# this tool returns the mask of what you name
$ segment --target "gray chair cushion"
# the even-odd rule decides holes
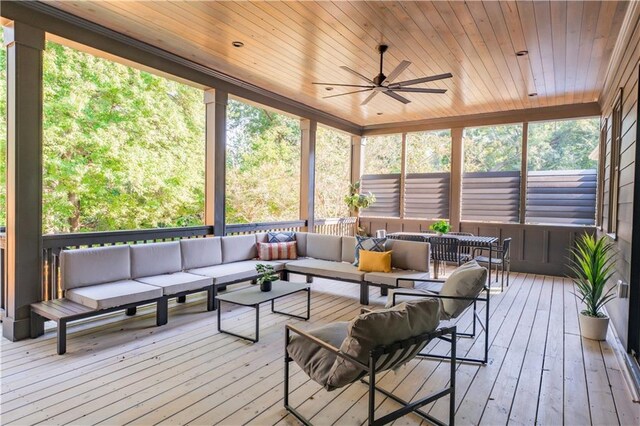
[[[229,236],[221,238],[222,248],[222,263],[230,263],[253,259],[257,258],[256,237],[253,233],[249,235]]]
[[[104,283],[123,280],[127,280],[131,278],[130,264],[130,250],[129,246],[116,246],[92,248],[88,248],[73,250],[64,250],[61,255],[61,266],[62,284],[64,290]]]
[[[353,264],[355,261],[355,255],[356,237],[344,236],[342,238],[342,261]]]
[[[312,258],[332,261],[341,262],[342,260],[342,237],[338,236],[309,233],[307,237],[306,256]]]
[[[180,247],[180,243],[176,241],[174,242],[169,242],[142,244],[130,246],[131,266],[131,277],[134,278],[167,274],[182,271],[182,264]]]
[[[280,271],[284,269],[285,264],[273,261],[265,261],[250,260],[219,265],[202,268],[197,268],[186,271],[188,273],[210,277],[214,279],[214,284],[219,285],[246,280],[250,280],[258,275],[255,268],[257,264],[265,264],[272,265],[276,271]]]
[[[368,364],[370,351],[381,345],[387,345],[435,330],[439,323],[439,317],[440,303],[435,299],[423,299],[423,300],[407,302],[388,309],[374,311],[360,315],[349,323],[348,335],[342,343],[340,347],[341,352],[350,355],[362,363]],[[363,370],[346,359],[338,357],[329,374],[325,387],[330,390],[341,387],[354,382],[363,374]]]
[[[122,281],[112,282],[89,286],[75,288],[65,291],[65,298],[88,307],[98,310],[106,309],[149,300],[156,299],[163,296],[163,292],[161,288],[131,280],[124,280]]]
[[[392,250],[392,267],[394,268],[407,270],[429,272],[430,252],[430,248],[429,243],[409,241],[388,239],[386,243],[386,250]]]
[[[182,269],[184,270],[209,266],[217,265],[222,263],[222,258],[221,237],[213,237],[211,238],[204,238],[184,239],[180,241],[182,257]]]
[[[306,257],[307,255],[307,237],[308,233],[304,232],[296,232],[296,239],[297,245],[298,257]]]
[[[339,280],[362,281],[365,273],[360,271],[354,266],[348,263],[314,259],[300,259],[286,263],[286,270],[295,273],[307,274]]]
[[[136,281],[162,288],[164,296],[176,294],[181,292],[198,290],[213,285],[213,278],[182,272],[178,272],[176,273],[136,278]]]
[[[335,362],[337,355],[311,342],[307,339],[293,333],[291,339],[287,347],[288,354],[310,378],[325,387],[328,380],[329,374]],[[349,321],[328,324],[312,330],[308,331],[309,334],[337,348],[339,348],[342,343],[347,336]]]
[[[487,269],[479,265],[474,260],[461,266],[454,270],[444,283],[439,295],[446,296],[473,297],[477,297],[484,288],[487,280]],[[442,299],[442,308],[445,314],[450,318],[456,318],[469,306],[474,302],[470,300],[462,300]]]
[[[376,284],[380,284],[390,286],[396,286],[396,281],[398,278],[402,278],[410,280],[426,280],[431,278],[428,272],[421,272],[409,271],[398,269],[393,269],[390,273],[378,272],[374,272],[366,273],[364,279],[365,281]],[[410,288],[414,287],[414,281],[399,281],[399,287]]]

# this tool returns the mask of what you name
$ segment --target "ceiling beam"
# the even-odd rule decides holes
[[[399,122],[365,126],[363,136],[374,135],[413,132],[464,127],[471,127],[526,122],[565,119],[571,118],[599,116],[601,112],[598,102],[587,103],[506,111],[430,119],[406,122]]]
[[[203,86],[225,91],[232,95],[304,118],[317,121],[328,126],[356,135],[362,135],[362,127],[357,124],[238,79],[161,49],[40,2],[3,1],[1,12],[3,18],[25,23],[50,33],[122,58]]]

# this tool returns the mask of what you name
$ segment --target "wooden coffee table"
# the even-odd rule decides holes
[[[237,305],[253,307],[255,310],[255,338],[248,336],[239,335],[221,328],[221,307],[219,302],[218,306],[218,331],[230,335],[250,341],[254,343],[259,342],[259,305],[271,301],[271,312],[305,320],[310,319],[310,300],[311,296],[309,284],[303,283],[293,283],[282,280],[272,282],[272,290],[268,292],[261,291],[259,286],[255,285],[235,291],[224,294],[220,294],[216,296],[216,301],[229,303]],[[306,316],[302,316],[275,310],[274,303],[275,300],[299,292],[307,292],[307,307]]]

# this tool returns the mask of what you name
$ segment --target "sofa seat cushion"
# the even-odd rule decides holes
[[[163,290],[163,295],[173,295],[181,292],[198,290],[213,285],[213,278],[182,272],[167,274],[146,277],[136,278],[137,281],[154,286],[159,287]]]
[[[218,285],[227,284],[244,280],[250,280],[257,276],[256,267],[257,264],[264,264],[273,266],[276,271],[280,271],[284,269],[284,263],[272,261],[266,261],[249,260],[243,261],[188,270],[187,272],[193,274],[200,275],[213,278],[214,284]]]
[[[311,342],[307,339],[294,333],[292,333],[290,342],[287,347],[288,354],[309,377],[321,385],[326,387],[331,369],[336,361],[337,355],[318,345]],[[348,334],[348,329],[349,321],[328,324],[312,330],[308,331],[309,334],[339,349]]]
[[[396,280],[400,278],[406,279],[412,281],[402,281],[398,282],[399,287],[410,288],[414,287],[414,280],[426,280],[430,279],[429,273],[420,271],[410,271],[399,269],[392,269],[392,271],[388,273],[378,272],[374,272],[366,273],[364,278],[367,282],[395,287],[396,285]]]
[[[93,309],[99,310],[111,308],[158,298],[163,296],[162,288],[131,280],[123,280],[119,281],[71,289],[65,291],[65,298]]]
[[[308,259],[291,261],[286,264],[286,268],[289,272],[307,274],[333,279],[355,281],[363,281],[365,273],[358,270],[357,267],[349,263],[315,259]]]

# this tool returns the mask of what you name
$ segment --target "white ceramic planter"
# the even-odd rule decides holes
[[[606,340],[607,330],[608,330],[609,318],[605,317],[600,318],[588,316],[581,313],[580,312],[579,319],[581,331],[581,335],[586,338],[593,340],[601,341]]]

